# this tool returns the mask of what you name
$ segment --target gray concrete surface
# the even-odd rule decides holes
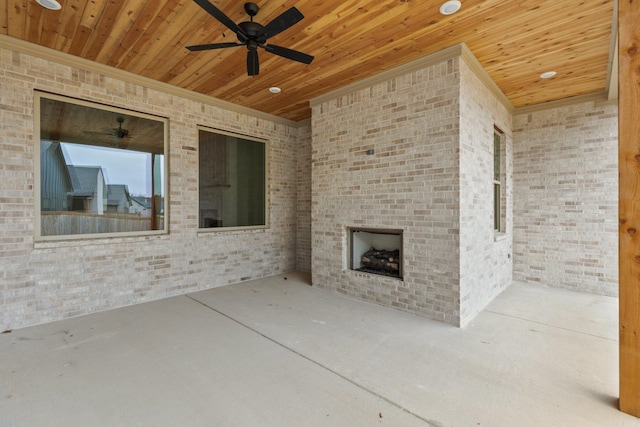
[[[292,273],[0,334],[0,426],[512,426],[640,426],[639,420],[616,410],[618,389],[617,368],[617,299],[518,284],[505,291],[464,330],[309,287],[305,274]]]

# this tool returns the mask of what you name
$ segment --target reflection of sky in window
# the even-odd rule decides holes
[[[147,179],[151,174],[151,154],[113,148],[76,144],[62,143],[67,163],[76,166],[98,166],[102,167],[105,178],[107,184],[127,184],[130,194],[134,195],[151,196],[151,181]],[[162,186],[162,194],[164,194],[164,186]],[[159,161],[164,161],[161,155]]]

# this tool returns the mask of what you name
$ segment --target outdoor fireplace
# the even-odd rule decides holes
[[[402,278],[402,230],[388,229],[354,228],[349,228],[349,265],[351,270],[397,278]]]

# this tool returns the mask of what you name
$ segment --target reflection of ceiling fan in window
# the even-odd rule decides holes
[[[111,136],[115,138],[115,145],[123,148],[127,145],[123,142],[125,138],[128,139],[130,138],[128,129],[122,127],[125,119],[122,117],[117,117],[118,127],[116,128],[103,128],[103,131],[99,132],[93,131],[83,131],[84,135],[85,134],[97,136]]]

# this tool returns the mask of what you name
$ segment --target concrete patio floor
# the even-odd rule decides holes
[[[464,330],[311,287],[307,275],[291,273],[23,329],[0,335],[0,426],[412,426],[640,426],[640,420],[617,411],[618,377],[617,299],[514,283]]]

